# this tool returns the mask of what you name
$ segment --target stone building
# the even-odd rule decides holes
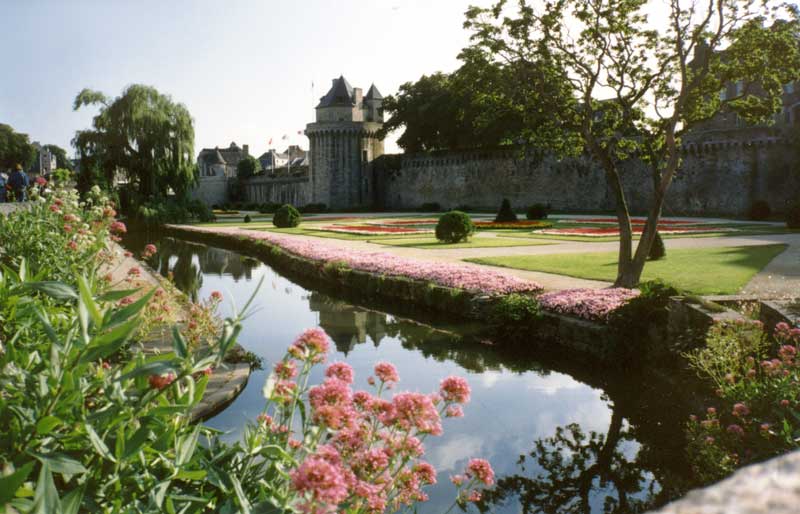
[[[209,205],[220,205],[228,202],[230,181],[237,178],[237,165],[244,158],[249,155],[249,147],[246,143],[241,148],[233,141],[227,148],[220,149],[219,147],[202,149],[197,157],[198,175],[198,182],[191,194],[193,198],[198,199]]]
[[[370,163],[384,153],[383,141],[377,135],[383,123],[382,96],[373,84],[366,94],[359,88],[353,88],[342,75],[332,80],[332,86],[316,107],[316,120],[306,126],[306,134],[310,142],[310,166],[309,185],[313,202],[320,203],[336,208],[370,205],[375,203],[373,179]]]

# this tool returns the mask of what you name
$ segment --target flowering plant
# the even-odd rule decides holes
[[[592,289],[582,288],[584,289],[571,289],[542,294],[539,298],[539,302],[542,308],[554,312],[575,316],[589,320],[607,320],[611,313],[639,295],[639,290],[620,288]]]
[[[249,445],[273,446],[282,450],[283,462],[261,463],[265,468],[262,472],[277,479],[271,488],[284,493],[275,497],[275,507],[302,512],[336,512],[359,513],[393,511],[427,499],[423,487],[437,482],[437,474],[433,467],[420,459],[424,454],[424,439],[442,434],[442,417],[463,417],[462,406],[470,400],[470,387],[462,377],[448,377],[442,381],[438,392],[431,394],[400,392],[389,398],[383,396],[399,382],[399,376],[393,364],[380,361],[367,381],[373,391],[353,390],[354,374],[348,363],[336,362],[327,366],[324,383],[312,387],[308,385],[311,368],[325,361],[330,344],[328,337],[321,329],[309,329],[301,334],[291,345],[283,359],[277,363],[264,388],[267,405],[245,437]],[[464,474],[452,478],[459,489],[456,502],[479,501],[481,488],[493,484],[494,476],[489,462],[473,458]],[[274,466],[289,467],[288,474],[278,474]]]
[[[800,349],[800,328],[793,328],[784,322],[777,324],[770,340],[765,336],[761,322],[741,321],[717,324],[711,328],[705,347],[687,354],[688,363],[703,377],[710,380],[715,386],[719,400],[717,405],[709,407],[703,415],[691,417],[687,425],[690,460],[696,473],[706,481],[716,480],[728,475],[737,467],[783,453],[800,446],[800,361],[797,357]]]

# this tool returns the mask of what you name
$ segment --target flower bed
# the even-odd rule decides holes
[[[321,263],[341,263],[354,270],[377,274],[404,277],[416,280],[431,282],[437,285],[485,294],[505,294],[515,292],[539,292],[543,289],[538,283],[524,280],[503,272],[487,270],[479,266],[419,260],[399,257],[388,253],[350,250],[337,245],[275,233],[250,231],[233,227],[207,228],[181,226],[181,230],[191,232],[225,234],[245,237],[252,240],[267,242],[293,254]]]
[[[362,225],[329,225],[315,228],[315,230],[330,232],[359,235],[394,234],[404,235],[407,234],[424,234],[431,233],[434,231],[410,227]]]
[[[609,217],[604,217],[602,218],[571,218],[559,219],[559,222],[566,223],[579,223],[602,224],[617,224],[618,222],[617,218]],[[659,225],[696,225],[705,224],[706,222],[694,220],[666,219],[663,218],[659,220]],[[640,217],[632,217],[630,222],[634,225],[644,225],[646,221],[646,218]]]
[[[369,225],[382,226],[435,226],[439,219],[429,218],[423,219],[410,219],[388,220],[380,220],[368,221],[365,223]]]
[[[539,229],[552,227],[553,223],[544,221],[534,220],[522,220],[514,222],[474,221],[475,227],[480,230],[497,229],[517,229],[528,228]]]
[[[619,236],[619,229],[616,227],[581,227],[577,228],[564,228],[540,230],[535,233],[539,234],[558,235],[577,235],[594,237],[615,236]],[[691,234],[714,233],[734,231],[737,230],[732,228],[711,226],[693,227],[659,226],[658,230],[662,235],[669,234]],[[634,233],[642,233],[644,225],[634,225],[632,228]]]
[[[594,289],[585,289],[572,289],[543,294],[539,298],[540,305],[543,309],[562,314],[570,315],[593,321],[607,321],[609,314],[640,294],[638,290],[634,290],[622,288]]]

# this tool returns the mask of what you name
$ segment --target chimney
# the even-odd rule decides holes
[[[362,104],[363,96],[363,92],[361,88],[353,88],[354,94],[354,100],[356,107],[360,107]]]
[[[247,144],[243,144],[243,152],[245,156],[249,156],[249,145]]]

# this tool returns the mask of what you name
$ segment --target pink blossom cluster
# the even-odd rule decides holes
[[[332,262],[343,262],[353,269],[372,273],[406,277],[418,280],[427,281],[443,286],[490,294],[504,294],[516,292],[538,292],[543,289],[539,284],[518,278],[510,274],[486,269],[476,265],[447,263],[406,258],[382,252],[351,250],[338,245],[280,234],[245,230],[237,227],[183,227],[184,229],[203,232],[230,233],[268,242],[296,255],[323,263]]]
[[[288,487],[295,494],[290,507],[305,513],[360,512],[374,513],[397,510],[428,499],[423,487],[436,483],[437,474],[432,465],[420,459],[425,453],[423,442],[426,436],[442,434],[441,417],[449,409],[463,405],[470,399],[470,387],[463,378],[449,377],[443,380],[439,391],[433,394],[402,392],[387,398],[380,396],[385,385],[398,382],[400,378],[395,367],[386,361],[377,363],[373,373],[381,382],[374,394],[364,390],[353,391],[354,374],[351,366],[343,361],[327,365],[323,384],[306,387],[312,365],[323,361],[328,350],[327,335],[321,329],[310,329],[301,334],[290,347],[285,357],[277,364],[270,380],[274,385],[267,394],[270,402],[264,412],[258,416],[256,428],[265,443],[282,445],[298,464],[289,471]],[[493,484],[494,474],[489,462],[473,458],[465,471],[466,482],[475,487]],[[308,416],[302,419],[302,434],[293,434],[297,429],[295,414],[307,393]],[[475,489],[466,494],[459,494],[460,499],[478,499],[481,493]],[[289,402],[278,391],[279,385],[293,391]]]
[[[539,301],[542,308],[553,312],[575,316],[589,320],[602,321],[607,319],[609,314],[640,294],[638,290],[622,288],[590,289],[585,288],[581,289],[571,289],[548,293],[539,296]]]

